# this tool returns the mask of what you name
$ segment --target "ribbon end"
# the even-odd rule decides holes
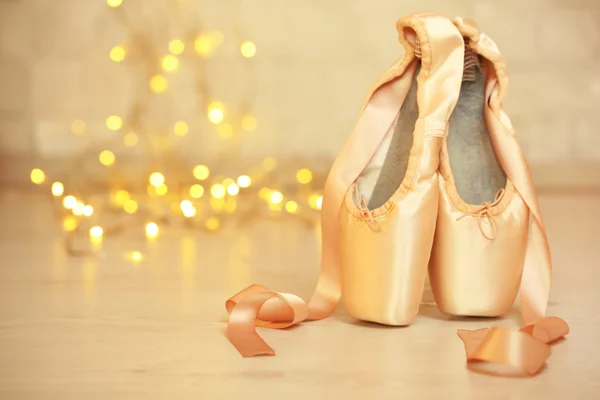
[[[527,333],[536,339],[546,344],[551,344],[564,338],[569,332],[569,326],[565,321],[557,317],[546,317],[532,324],[527,325],[521,328],[521,332]]]
[[[457,335],[463,342],[465,349],[467,360],[471,359],[473,355],[479,346],[482,340],[487,336],[489,332],[489,328],[483,328],[476,330],[463,330],[461,329],[457,330]]]

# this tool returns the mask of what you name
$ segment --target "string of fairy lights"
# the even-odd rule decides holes
[[[221,155],[197,164],[184,162],[175,153],[173,142],[189,135],[207,133],[193,129],[185,120],[174,121],[166,132],[146,124],[151,101],[170,90],[170,76],[177,73],[183,62],[194,62],[195,86],[203,111],[199,110],[223,140],[255,131],[258,127],[258,121],[251,111],[255,93],[251,92],[235,110],[218,100],[209,88],[204,61],[218,54],[220,48],[226,41],[225,34],[216,30],[206,30],[195,26],[178,37],[170,38],[164,50],[154,51],[155,36],[137,28],[125,44],[116,44],[109,51],[108,58],[115,63],[129,63],[135,70],[134,79],[144,80],[135,94],[128,112],[123,115],[109,115],[105,121],[106,128],[115,134],[108,139],[94,140],[74,158],[69,170],[59,180],[37,167],[31,170],[30,178],[32,182],[45,188],[51,197],[55,216],[62,222],[67,250],[73,256],[97,255],[104,239],[131,229],[153,240],[159,236],[162,228],[175,225],[211,233],[218,232],[230,223],[243,224],[262,218],[290,218],[310,224],[317,223],[322,201],[321,192],[330,163],[329,159],[306,159],[292,156],[279,161],[273,157],[264,158],[259,164],[243,170],[230,147]],[[252,67],[249,63],[257,54],[257,45],[243,36],[242,29],[237,28],[238,37],[232,38],[238,45],[240,58],[251,74]],[[118,21],[133,32],[131,20],[125,8],[131,0],[105,0]],[[126,150],[137,150],[147,162],[140,170],[139,163],[131,163],[116,150],[122,147]],[[75,119],[69,124],[73,135],[87,135],[90,128],[84,119]],[[103,170],[100,179],[88,172],[86,166],[91,163]],[[142,252],[137,250],[130,253],[131,260],[138,262],[143,258]],[[175,7],[181,6],[182,0],[165,0]],[[133,173],[126,168],[136,164],[138,168]]]

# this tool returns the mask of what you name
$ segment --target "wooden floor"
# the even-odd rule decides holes
[[[245,230],[229,230],[214,236],[185,232],[164,232],[152,246],[130,234],[104,242],[105,255],[99,259],[77,259],[66,256],[61,233],[47,205],[39,200],[4,193],[0,199],[0,399],[259,399],[478,399],[600,399],[600,197],[556,195],[541,198],[554,255],[555,277],[549,313],[563,317],[572,326],[569,339],[555,346],[546,369],[536,378],[518,379],[495,378],[471,373],[465,368],[462,342],[456,337],[456,329],[501,325],[517,328],[520,323],[517,313],[500,320],[473,319],[451,320],[441,316],[432,306],[423,306],[417,321],[408,328],[390,328],[353,321],[341,309],[328,320],[306,323],[286,331],[262,330],[263,337],[279,352],[276,357],[243,359],[224,337],[225,300],[236,291],[255,281],[276,290],[298,293],[308,299],[316,279],[318,254],[316,231],[294,223],[264,222]],[[126,252],[142,250],[146,258],[138,265],[126,259]]]

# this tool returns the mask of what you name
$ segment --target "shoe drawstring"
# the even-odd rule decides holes
[[[498,205],[502,200],[505,192],[504,189],[500,189],[496,195],[494,202],[490,203],[484,202],[480,207],[473,211],[465,213],[456,220],[459,221],[465,217],[468,216],[476,217],[478,221],[478,226],[482,234],[486,239],[490,240],[494,240],[498,236],[499,230],[498,226],[491,212],[491,208]],[[490,224],[492,232],[492,236],[488,236],[488,235],[483,228],[482,222]]]
[[[353,199],[355,202],[363,220],[368,224],[372,231],[377,232],[380,230],[380,225],[378,221],[373,217],[371,210],[368,209],[366,201],[365,196],[360,194],[358,189],[358,185],[355,183],[353,186]]]

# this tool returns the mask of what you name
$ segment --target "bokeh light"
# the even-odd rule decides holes
[[[205,191],[203,186],[198,184],[195,184],[190,187],[190,196],[193,198],[197,199],[203,197]]]
[[[189,129],[187,123],[183,121],[180,121],[174,124],[174,131],[175,135],[180,136],[184,136],[188,133]]]
[[[61,196],[64,192],[64,185],[60,182],[55,182],[52,184],[51,191],[54,196]]]
[[[184,42],[178,39],[175,39],[170,41],[169,46],[169,51],[173,54],[177,55],[182,54],[185,48]]]
[[[238,185],[242,188],[246,188],[250,187],[252,182],[251,178],[247,175],[242,175],[238,177],[237,181]]]
[[[226,193],[226,189],[224,185],[220,184],[214,184],[211,188],[211,195],[215,198],[219,199],[224,197]]]
[[[150,80],[149,85],[151,90],[156,93],[162,93],[166,91],[168,87],[168,82],[166,78],[160,75],[154,75]]]
[[[122,118],[116,115],[111,115],[113,116],[109,116],[106,120],[106,124],[107,128],[113,131],[116,131],[121,129],[123,123]]]
[[[296,177],[297,181],[302,184],[307,184],[311,182],[313,177],[312,173],[309,169],[305,168],[301,169],[297,172]]]
[[[115,156],[113,152],[109,150],[105,150],[100,153],[99,158],[100,163],[105,166],[110,166],[114,164],[115,162]]]
[[[251,58],[255,56],[256,52],[256,46],[253,42],[249,41],[245,41],[240,45],[240,50],[243,56],[247,58]]]
[[[150,184],[155,187],[159,187],[164,184],[165,180],[165,178],[163,174],[159,172],[154,172],[150,175],[149,180]]]
[[[204,165],[197,165],[193,170],[193,176],[198,180],[204,180],[208,178],[210,174],[210,171],[208,167]]]
[[[32,182],[36,184],[41,184],[45,181],[46,177],[45,172],[38,168],[36,168],[31,171],[30,177]]]

